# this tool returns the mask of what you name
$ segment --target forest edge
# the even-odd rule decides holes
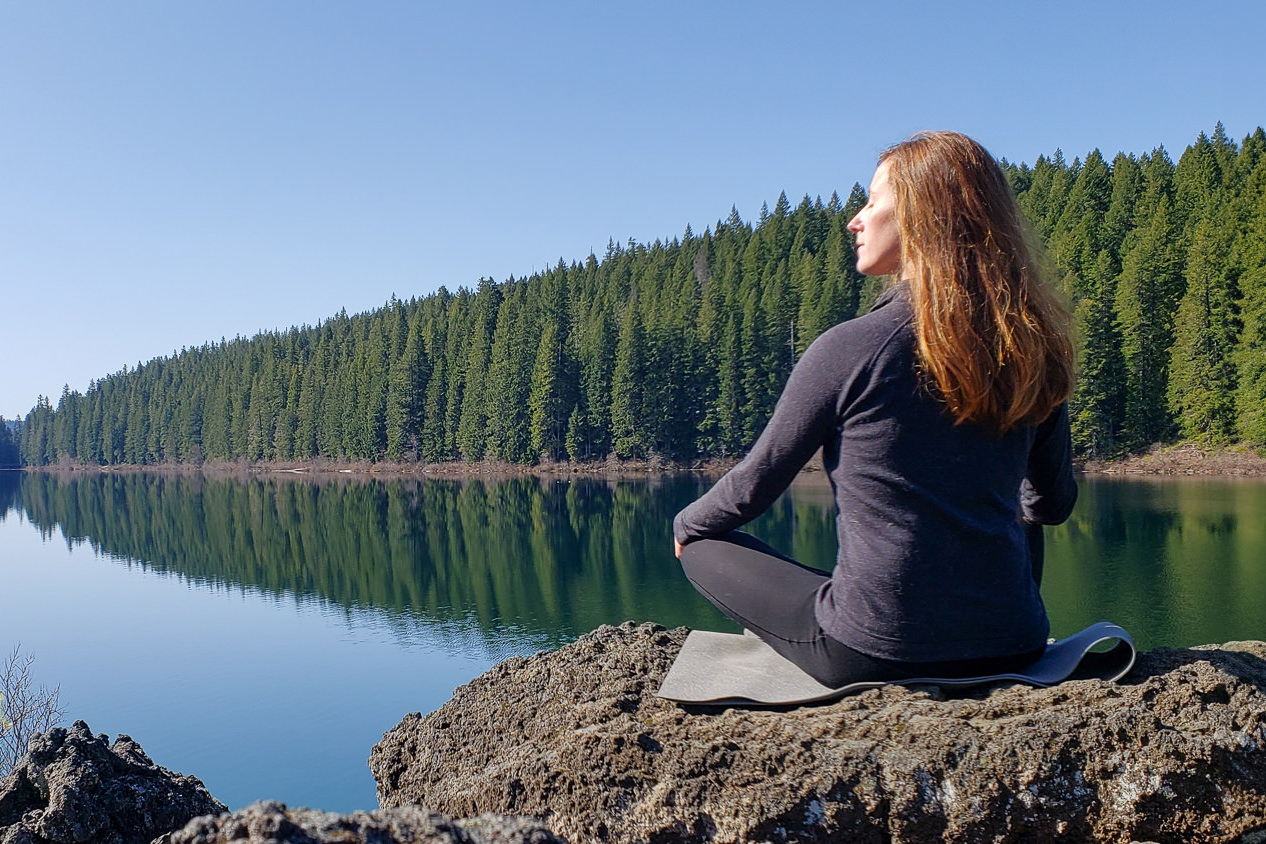
[[[408,462],[404,463],[318,460],[308,461],[246,462],[207,461],[199,465],[186,463],[94,465],[70,462],[46,466],[30,466],[17,470],[54,473],[73,472],[194,474],[217,476],[254,475],[289,475],[299,477],[371,477],[383,479],[428,478],[462,479],[534,476],[547,477],[593,476],[617,479],[689,473],[718,478],[738,461],[734,459],[718,458],[681,463],[664,458],[628,459],[609,458],[605,460],[580,462],[566,461],[545,461],[532,465],[493,460],[432,463]],[[1080,474],[1119,476],[1149,475],[1172,476],[1266,477],[1266,456],[1246,446],[1207,448],[1191,443],[1155,446],[1142,453],[1107,460],[1093,459],[1078,461],[1076,467]],[[820,453],[802,470],[801,475],[822,474]]]

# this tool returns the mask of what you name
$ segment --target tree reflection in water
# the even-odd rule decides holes
[[[348,612],[386,618],[403,638],[421,626],[438,635],[457,653],[474,648],[493,657],[561,644],[598,625],[631,619],[712,629],[736,629],[694,593],[671,555],[671,517],[707,486],[694,475],[637,481],[519,477],[500,480],[242,479],[189,475],[0,473],[0,513],[17,508],[49,538],[59,529],[71,544],[87,543],[100,554],[191,581],[327,602]],[[1068,524],[1049,530],[1044,590],[1055,636],[1109,618],[1127,626],[1143,647],[1266,637],[1258,618],[1266,600],[1266,482],[1121,480],[1084,479],[1078,508]],[[752,527],[759,536],[809,564],[829,567],[836,553],[831,494],[822,477],[807,477]]]

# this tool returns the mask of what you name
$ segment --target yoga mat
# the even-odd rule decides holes
[[[838,688],[823,686],[754,635],[691,631],[657,695],[680,703],[782,706],[827,701],[884,685],[888,682],[858,682]],[[1037,686],[1051,686],[1068,679],[1099,679],[1114,681],[1125,675],[1134,664],[1136,652],[1131,636],[1123,628],[1108,622],[1099,622],[1069,637],[1048,645],[1043,656],[1023,671],[970,678],[914,678],[895,682],[901,685],[929,685],[964,687],[1011,681]],[[1097,644],[1116,642],[1108,651],[1092,651]]]

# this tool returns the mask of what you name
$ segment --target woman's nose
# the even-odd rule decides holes
[[[857,215],[849,221],[846,227],[846,229],[855,233],[860,231],[861,227],[860,219],[860,215]]]

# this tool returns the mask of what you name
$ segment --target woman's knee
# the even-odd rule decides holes
[[[679,561],[688,580],[697,587],[700,582],[707,582],[718,573],[722,560],[715,546],[723,544],[711,539],[698,539],[687,543],[683,546]]]

